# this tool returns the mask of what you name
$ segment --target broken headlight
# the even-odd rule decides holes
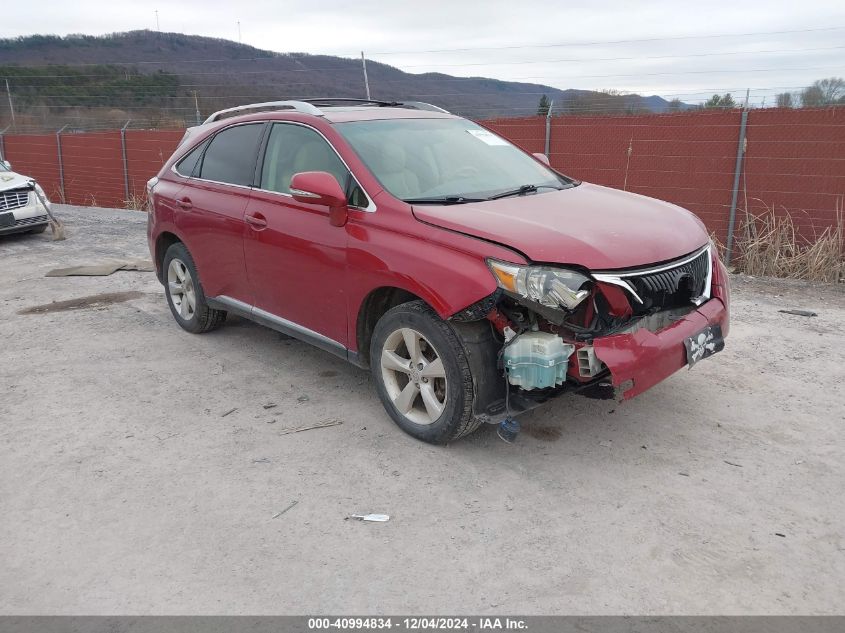
[[[523,266],[491,259],[487,259],[487,263],[499,286],[505,290],[551,308],[572,310],[590,295],[589,285],[591,280],[585,275],[574,270],[545,266]]]

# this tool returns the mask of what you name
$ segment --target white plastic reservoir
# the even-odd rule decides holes
[[[544,332],[528,332],[518,336],[514,341],[505,348],[503,358],[510,384],[529,390],[553,387],[565,383],[569,357],[574,351],[574,345],[566,343],[557,335]]]

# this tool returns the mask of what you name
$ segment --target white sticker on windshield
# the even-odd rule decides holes
[[[489,145],[494,146],[504,146],[509,145],[507,141],[499,137],[487,130],[479,129],[467,129],[466,131],[475,137]]]

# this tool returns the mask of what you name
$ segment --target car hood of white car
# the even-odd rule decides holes
[[[6,191],[6,190],[19,188],[27,185],[34,180],[33,179],[16,173],[14,172],[0,171],[0,192]]]

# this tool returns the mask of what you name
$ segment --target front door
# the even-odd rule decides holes
[[[289,195],[292,174],[307,171],[324,171],[334,175],[345,190],[350,178],[348,170],[335,151],[320,133],[307,126],[291,123],[273,123],[267,139],[258,187],[254,190],[246,208],[245,219],[248,227],[244,242],[245,262],[257,309],[291,323],[308,335],[316,333],[347,348],[347,310],[344,289],[347,271],[346,262],[347,233],[345,228],[330,225],[328,207],[298,202]]]

